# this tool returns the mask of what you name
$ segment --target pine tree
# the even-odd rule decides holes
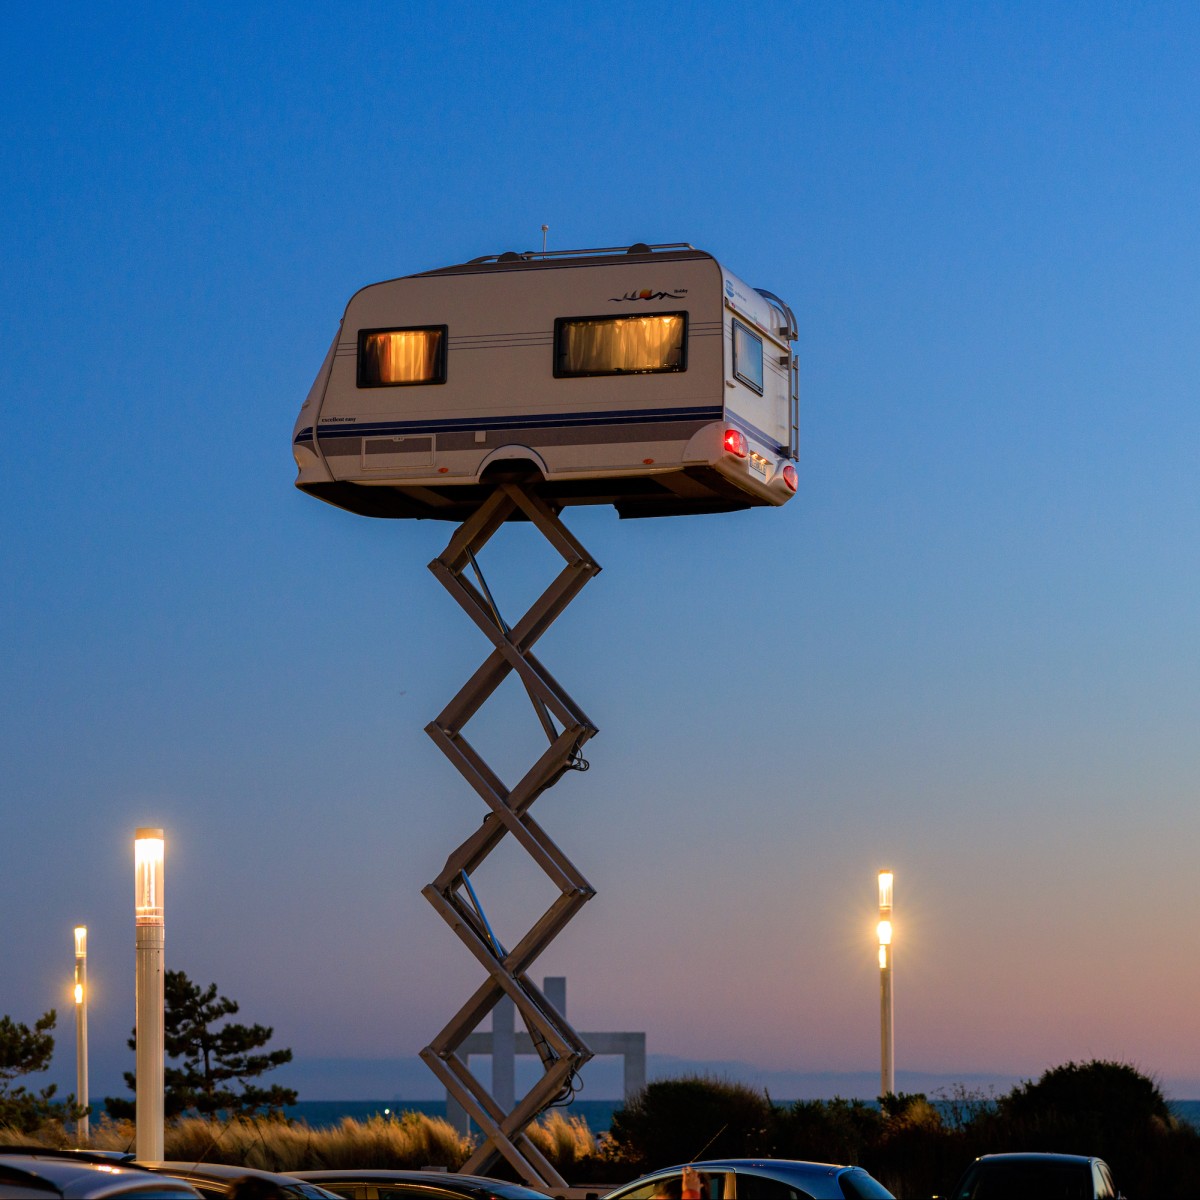
[[[164,976],[164,1047],[167,1063],[164,1068],[164,1114],[170,1118],[191,1111],[206,1115],[220,1112],[247,1114],[260,1111],[277,1112],[297,1099],[296,1091],[276,1085],[261,1087],[256,1082],[264,1073],[293,1060],[290,1048],[255,1054],[269,1042],[274,1032],[272,1027],[221,1022],[240,1012],[238,1003],[219,995],[215,982],[202,990],[181,971],[167,971]],[[124,1099],[108,1098],[105,1105],[113,1116],[133,1116],[134,1103]],[[129,1089],[136,1091],[136,1074],[127,1071],[124,1078]],[[130,1037],[129,1047],[136,1050],[136,1037]]]
[[[24,1131],[31,1130],[58,1106],[50,1100],[57,1088],[52,1084],[39,1092],[31,1092],[21,1085],[13,1087],[13,1081],[19,1077],[44,1071],[49,1067],[54,1048],[53,1030],[56,1023],[56,1010],[50,1009],[37,1020],[33,1029],[6,1016],[0,1018],[0,1125],[10,1125]]]

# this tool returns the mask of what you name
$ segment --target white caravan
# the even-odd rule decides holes
[[[363,516],[463,520],[503,478],[531,481],[551,505],[613,504],[622,518],[721,511],[785,503],[797,488],[798,376],[791,346],[797,335],[792,311],[774,295],[748,286],[709,255],[686,244],[626,248],[502,254],[367,286],[354,295],[295,426],[293,441],[299,489]]]

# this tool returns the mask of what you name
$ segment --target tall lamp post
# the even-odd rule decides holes
[[[162,829],[142,828],[135,833],[136,1006],[135,1011],[136,1127],[135,1148],[138,1161],[153,1163],[164,1161],[164,969],[163,962],[165,934],[163,901],[165,837]]]
[[[879,891],[878,958],[880,973],[881,1015],[881,1096],[895,1093],[893,1027],[893,960],[892,949],[893,927],[892,922],[894,877],[892,870],[879,871],[878,880]]]
[[[76,1140],[81,1147],[85,1144],[89,1135],[89,1119],[86,1111],[89,1103],[88,1090],[87,1005],[86,959],[87,955],[87,926],[77,926],[74,930],[75,957],[74,996],[76,1011],[76,1045],[77,1085],[76,1102],[83,1111],[76,1124]]]

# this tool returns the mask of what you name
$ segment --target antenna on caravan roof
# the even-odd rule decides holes
[[[546,252],[547,246],[547,237],[549,226],[546,224],[542,224],[541,228],[543,240],[542,243],[542,250],[543,256]]]

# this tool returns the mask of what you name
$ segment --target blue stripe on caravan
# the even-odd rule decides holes
[[[320,432],[321,439],[407,433],[431,433],[452,431],[456,429],[528,429],[599,424],[656,422],[676,420],[719,419],[724,415],[718,406],[569,414],[539,417],[507,417],[480,419],[450,419],[432,421],[358,423],[323,427]],[[728,413],[728,420],[778,453],[785,454],[788,448],[736,413]],[[296,444],[312,442],[314,435],[313,427],[304,427],[295,438]]]
[[[366,436],[448,432],[464,430],[511,429],[517,430],[587,425],[655,423],[671,421],[718,420],[724,415],[720,406],[699,406],[615,411],[601,411],[539,415],[511,415],[495,417],[452,418],[368,423],[364,422],[321,426],[317,432],[320,440]],[[311,439],[312,429],[305,429],[297,437],[297,441]]]

